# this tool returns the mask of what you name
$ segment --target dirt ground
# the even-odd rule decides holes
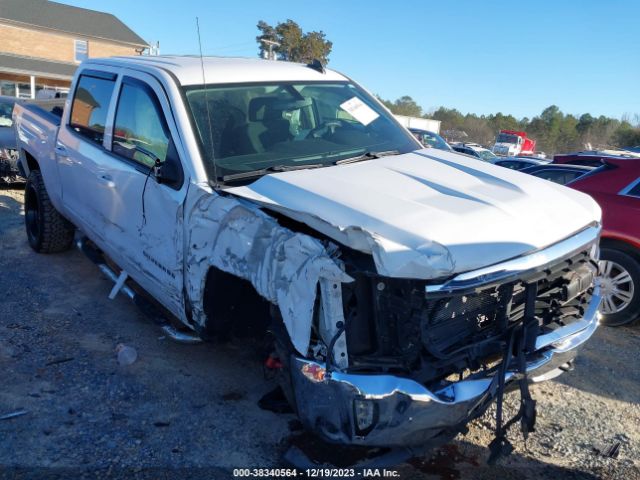
[[[25,414],[0,421],[0,479],[67,478],[180,478],[233,479],[233,468],[262,468],[283,466],[281,456],[291,443],[304,437],[294,416],[259,409],[256,402],[275,386],[264,376],[258,346],[244,339],[225,344],[180,345],[171,341],[121,294],[113,301],[106,298],[112,286],[89,260],[76,250],[56,255],[37,255],[29,249],[24,232],[22,207],[23,193],[18,189],[0,189],[0,416],[23,410]],[[538,425],[526,444],[514,427],[510,436],[516,448],[513,454],[497,466],[488,467],[486,445],[492,440],[492,411],[472,424],[469,433],[437,451],[391,469],[402,479],[419,479],[640,479],[640,329],[600,329],[582,352],[574,371],[531,390],[538,403]],[[115,349],[120,342],[137,349],[138,361],[123,368],[117,363]],[[619,456],[614,459],[597,452],[619,444]],[[511,394],[506,402],[512,412],[518,396]]]

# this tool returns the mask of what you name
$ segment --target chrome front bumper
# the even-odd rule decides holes
[[[302,358],[294,357],[292,364],[292,380],[295,393],[298,415],[307,428],[317,433],[327,441],[346,444],[374,446],[420,446],[447,432],[459,430],[471,419],[479,415],[489,406],[495,395],[495,389],[491,388],[493,376],[479,374],[434,391],[411,379],[391,375],[355,374],[336,372],[326,372],[324,365]],[[578,349],[597,329],[599,316],[598,309],[601,298],[596,286],[590,304],[582,319],[538,337],[536,343],[536,351],[527,357],[527,370],[530,381],[539,382],[553,378],[561,374],[566,364],[574,359]],[[374,422],[366,431],[358,431],[355,408],[356,401],[373,402]],[[507,370],[504,384],[509,385],[521,378],[516,368]]]

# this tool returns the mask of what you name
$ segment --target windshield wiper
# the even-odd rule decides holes
[[[304,165],[277,165],[255,170],[230,174],[222,176],[221,178],[223,182],[241,179],[245,179],[263,176],[270,173],[282,172],[324,167],[328,165],[322,164],[306,164]]]
[[[360,162],[368,160],[375,159],[387,156],[399,155],[401,153],[397,150],[389,150],[387,151],[370,151],[366,152],[361,155],[354,157],[338,160],[333,164],[338,165]]]

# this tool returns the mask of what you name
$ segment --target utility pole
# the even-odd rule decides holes
[[[268,49],[267,57],[265,58],[272,60],[276,60],[275,52],[273,52],[273,47],[276,46],[280,46],[280,43],[278,42],[266,39],[262,39],[259,41],[265,45],[267,45]]]
[[[153,43],[150,47],[149,51],[149,55],[154,56],[159,56],[160,54],[160,46],[159,41],[156,41],[154,45]]]
[[[148,47],[137,49],[136,48],[136,52],[139,55],[157,56],[160,55],[160,48],[159,41],[154,42],[150,42]]]

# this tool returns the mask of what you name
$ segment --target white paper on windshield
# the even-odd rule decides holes
[[[376,112],[358,98],[354,97],[340,105],[341,108],[348,113],[358,121],[365,126],[375,120],[380,116]]]

